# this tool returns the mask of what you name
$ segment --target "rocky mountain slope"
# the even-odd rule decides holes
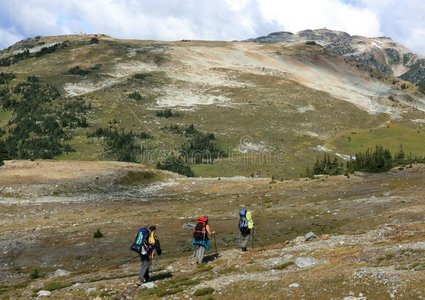
[[[351,36],[347,33],[325,29],[320,29],[316,30],[307,30],[301,31],[295,34],[288,32],[281,32],[271,33],[269,35],[247,40],[251,42],[270,43],[280,43],[287,44],[303,42],[316,42],[334,53],[339,54],[355,62],[363,64],[378,70],[384,74],[391,75],[419,84],[425,82],[425,59],[400,44],[395,42],[390,37],[383,37],[371,38],[359,36]]]

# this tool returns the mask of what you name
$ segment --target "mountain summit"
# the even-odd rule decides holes
[[[418,84],[425,83],[425,59],[404,46],[395,42],[390,37],[380,37],[370,38],[356,35],[352,36],[345,32],[329,30],[330,29],[318,29],[316,30],[304,30],[295,34],[288,32],[276,32],[269,35],[247,40],[248,42],[290,44],[302,42],[314,42],[335,53],[348,58],[353,61],[372,67],[387,75],[393,75],[402,79]]]

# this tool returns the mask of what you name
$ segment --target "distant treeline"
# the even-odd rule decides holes
[[[407,156],[402,147],[393,155],[390,150],[385,148],[381,145],[376,145],[374,149],[368,149],[363,152],[359,152],[351,159],[344,164],[339,161],[336,156],[332,159],[330,155],[325,153],[322,159],[318,158],[312,167],[307,167],[306,172],[301,176],[314,177],[314,175],[322,175],[320,174],[333,175],[348,174],[357,171],[361,171],[373,173],[387,172],[394,167],[403,166],[414,163],[425,163],[425,157],[414,157],[410,154]]]

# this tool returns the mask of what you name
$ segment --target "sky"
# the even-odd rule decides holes
[[[29,37],[81,33],[103,33],[119,38],[166,40],[197,39],[206,40],[242,40],[256,37],[279,31],[289,31],[295,33],[302,30],[323,28],[344,31],[352,35],[360,35],[369,37],[388,36],[419,54],[425,55],[425,0],[245,0],[31,0],[0,0],[0,50],[7,47],[18,41]]]

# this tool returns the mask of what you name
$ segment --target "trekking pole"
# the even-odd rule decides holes
[[[128,259],[121,263],[116,266],[118,267],[131,261],[137,258],[139,258],[139,256],[135,256],[135,257],[130,258],[132,259]]]
[[[216,234],[212,235],[214,236],[214,242],[215,250],[215,254],[216,258],[218,258],[218,254],[216,240]]]
[[[254,249],[255,234],[255,228],[257,227],[254,227],[252,231],[252,235],[251,239],[252,243],[252,249]]]

